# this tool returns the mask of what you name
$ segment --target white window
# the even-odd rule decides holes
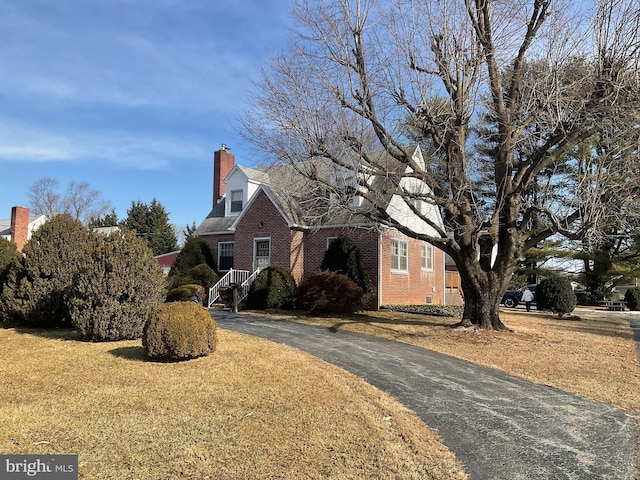
[[[242,211],[243,205],[243,190],[232,190],[230,196],[230,212],[235,213]]]
[[[218,271],[228,271],[233,268],[234,254],[234,242],[220,242],[218,245]]]
[[[421,266],[423,270],[433,270],[433,261],[434,253],[433,246],[429,244],[423,244],[421,248]]]
[[[259,239],[254,239],[254,270],[263,269],[267,267],[271,264],[270,247],[270,238],[261,238]]]
[[[408,246],[407,242],[393,239],[391,243],[391,270],[396,271],[408,272]]]
[[[326,250],[328,250],[332,243],[340,237],[328,237],[326,241]]]

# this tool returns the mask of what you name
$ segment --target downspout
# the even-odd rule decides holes
[[[382,231],[378,229],[378,238],[377,236],[378,244],[378,304],[378,311],[383,304],[382,299],[383,292],[382,283],[382,251],[383,253],[382,246]]]

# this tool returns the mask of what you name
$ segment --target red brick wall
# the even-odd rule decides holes
[[[271,238],[271,265],[278,265],[290,271],[294,257],[291,247],[295,236],[282,216],[264,192],[260,191],[248,210],[244,214],[236,228],[235,237],[235,268],[253,271],[254,239],[259,238]],[[297,264],[295,268],[301,268]]]
[[[363,262],[378,292],[380,305],[403,304],[425,304],[427,296],[431,296],[433,304],[444,304],[445,296],[444,253],[434,247],[434,269],[430,271],[422,270],[421,247],[423,242],[412,239],[392,229],[384,229],[380,232],[374,229],[356,228],[325,228],[303,231],[290,228],[282,216],[264,192],[259,192],[249,210],[245,212],[236,229],[235,235],[219,235],[203,237],[211,249],[213,255],[217,260],[219,241],[235,241],[234,268],[253,271],[254,238],[269,238],[271,242],[271,264],[280,266],[291,272],[298,283],[318,271],[326,250],[327,240],[345,234],[360,248]],[[391,242],[392,238],[408,242],[408,272],[391,272]]]
[[[218,263],[218,244],[224,242],[234,242],[234,235],[230,234],[225,234],[223,235],[205,235],[200,237],[208,246],[215,262]]]
[[[378,289],[378,232],[372,229],[356,228],[322,228],[322,229],[311,231],[307,233],[305,241],[305,265],[303,278],[307,278],[311,275],[319,270],[326,251],[328,238],[334,238],[344,235],[348,236],[359,248],[364,266],[372,281],[375,288]]]
[[[381,274],[383,287],[381,305],[406,304],[425,304],[427,296],[431,296],[433,304],[444,304],[444,253],[434,247],[434,267],[433,271],[422,270],[421,247],[423,242],[408,237],[392,229],[384,229],[382,236],[382,259]],[[391,248],[392,238],[408,242],[408,272],[391,272]]]

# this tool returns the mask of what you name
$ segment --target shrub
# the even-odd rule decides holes
[[[95,341],[112,341],[141,338],[144,326],[153,311],[163,302],[165,295],[165,281],[163,273],[146,242],[132,232],[124,230],[107,235],[93,234],[91,260],[80,270],[70,291],[68,300],[71,322],[78,332],[81,339]]]
[[[301,283],[297,293],[298,306],[310,312],[328,314],[350,314],[362,309],[367,302],[367,296],[361,288],[345,275],[328,271],[324,271],[313,275]]]
[[[360,250],[348,236],[342,236],[331,242],[326,252],[319,268],[323,271],[328,270],[337,273],[346,275],[353,281],[366,293],[374,293],[374,286],[362,262]]]
[[[191,237],[185,243],[172,266],[168,276],[168,280],[170,288],[175,288],[178,284],[179,279],[187,274],[193,268],[201,264],[207,264],[212,270],[216,271],[217,267],[216,263],[207,244],[200,237]]]
[[[2,310],[4,319],[41,327],[66,327],[71,325],[68,307],[69,292],[78,273],[92,261],[90,254],[90,233],[81,223],[66,215],[58,215],[46,223],[35,232],[23,250],[24,257],[20,263],[19,268],[10,269],[2,297]]]
[[[203,263],[194,267],[188,271],[186,275],[179,278],[178,281],[178,286],[190,284],[199,284],[207,291],[218,282],[219,278],[215,271],[206,264]]]
[[[626,291],[624,296],[624,300],[629,310],[634,311],[640,310],[640,288],[631,288]]]
[[[206,298],[206,294],[205,290],[201,285],[193,284],[187,284],[173,289],[169,291],[166,298],[166,302],[192,302],[201,305],[203,304]]]
[[[569,280],[563,277],[551,277],[541,281],[538,285],[536,291],[536,301],[539,309],[550,310],[557,313],[561,316],[574,310],[576,303],[576,297]]]
[[[7,282],[10,269],[19,267],[20,261],[22,257],[14,243],[0,236],[0,293],[1,295],[5,284]]]
[[[162,305],[158,308],[145,327],[143,337],[143,346],[150,358],[162,360],[184,360],[208,355],[215,350],[217,343],[217,326],[206,309],[201,306],[191,302],[176,302]]]
[[[290,273],[278,266],[269,266],[260,272],[252,284],[250,288],[247,300],[247,304],[248,308],[261,310],[272,309],[289,309],[294,307],[296,295],[296,286],[295,281]]]

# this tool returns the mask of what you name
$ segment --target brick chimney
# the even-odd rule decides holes
[[[10,240],[16,244],[18,251],[21,252],[28,239],[29,215],[29,208],[22,206],[16,206],[12,208],[10,230]]]
[[[213,208],[225,194],[226,192],[226,186],[224,182],[225,177],[230,173],[234,166],[234,155],[230,152],[225,144],[222,144],[222,148],[214,153],[213,203]]]

